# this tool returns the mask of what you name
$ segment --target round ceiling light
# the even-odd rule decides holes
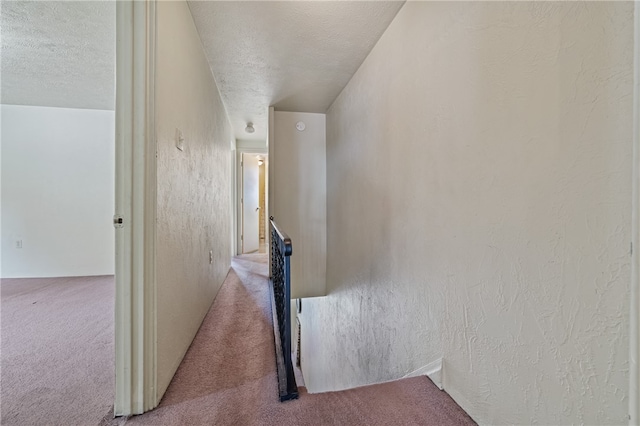
[[[253,123],[249,122],[246,127],[245,130],[247,133],[251,133],[250,134],[255,132],[255,128],[253,127]]]

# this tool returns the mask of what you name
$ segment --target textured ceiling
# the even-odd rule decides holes
[[[271,104],[278,110],[324,113],[357,69],[402,6],[403,1],[190,1],[189,6],[238,139],[265,140],[267,135],[268,108]],[[1,103],[81,108],[114,109],[115,61],[115,1],[50,1],[1,1]],[[250,120],[257,131],[251,135],[243,130]]]
[[[308,112],[325,112],[356,71],[403,4],[399,1],[270,1],[248,2],[189,1],[190,9],[238,139],[265,140],[267,135],[268,108],[271,104],[278,110]],[[256,132],[251,135],[243,131],[248,121],[253,122]]]
[[[32,105],[100,109],[113,109],[115,94],[115,7],[114,1],[80,2],[62,1],[2,1],[1,10],[1,102],[7,104]]]

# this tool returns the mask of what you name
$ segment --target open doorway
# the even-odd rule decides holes
[[[241,153],[240,170],[240,183],[239,187],[240,197],[240,240],[238,245],[240,254],[259,253],[266,253],[267,243],[266,227],[267,181],[267,155],[260,153]]]
[[[97,424],[112,413],[115,390],[114,374],[115,234],[113,223],[115,183],[115,104],[116,2],[20,2],[2,3],[2,103],[0,110],[2,149],[1,243],[0,288],[2,385],[0,395],[2,406],[0,424]]]

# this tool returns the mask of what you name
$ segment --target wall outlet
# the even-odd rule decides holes
[[[19,239],[15,241],[15,248],[18,249],[22,249],[23,245],[23,241],[20,239]]]
[[[213,251],[209,251],[209,263],[212,264],[213,262]]]

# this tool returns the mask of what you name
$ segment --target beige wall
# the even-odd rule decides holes
[[[112,223],[114,208],[115,161],[114,130],[115,120],[113,111],[17,105],[0,105],[0,111],[2,124],[0,138],[2,144],[1,187],[1,278],[58,277],[114,274],[114,229]],[[19,240],[21,248],[15,247]]]
[[[158,395],[163,394],[199,327],[229,269],[231,248],[231,186],[230,142],[233,136],[222,101],[206,59],[186,2],[157,2],[157,49],[156,116],[158,151],[157,305],[158,345]],[[176,127],[183,131],[185,151],[178,150],[175,145]],[[213,250],[213,264],[209,263],[209,250]]]
[[[291,259],[291,298],[325,296],[326,252],[326,123],[324,114],[288,112],[275,111],[274,120],[274,140],[269,142],[269,203],[270,214],[278,225],[292,239],[293,251]],[[306,127],[302,132],[295,129],[298,121],[304,122]]]
[[[310,392],[343,388],[396,378],[444,357],[444,387],[478,422],[496,424],[627,424],[628,384],[628,321],[631,178],[633,3],[408,2],[327,114],[327,298],[304,300],[302,318],[303,373]]]

